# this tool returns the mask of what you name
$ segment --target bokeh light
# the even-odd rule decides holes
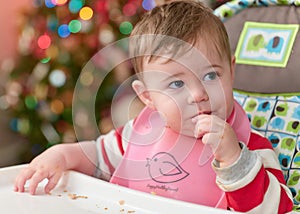
[[[40,60],[40,62],[44,64],[49,62],[51,59],[51,57],[46,57]]]
[[[108,1],[98,1],[96,2],[95,3],[94,9],[99,13],[102,13],[108,11]]]
[[[81,29],[81,22],[77,20],[72,20],[71,22],[70,20],[69,26],[68,24],[69,30],[72,34],[73,33],[78,33]]]
[[[12,74],[3,89],[4,94],[0,96],[0,110],[12,110],[17,116],[10,124],[12,129],[37,141],[29,143],[26,149],[26,157],[28,161],[31,154],[38,154],[50,144],[57,142],[73,141],[77,140],[73,127],[73,122],[78,123],[89,131],[90,118],[85,116],[85,112],[80,113],[74,119],[72,113],[72,105],[74,89],[74,84],[78,81],[89,90],[80,91],[80,99],[84,100],[92,96],[89,89],[95,85],[96,78],[91,71],[82,75],[78,76],[84,62],[91,58],[98,49],[128,35],[132,30],[132,26],[145,11],[142,7],[142,0],[115,1],[97,0],[93,1],[83,0],[32,0],[33,6],[32,10],[21,11],[20,31],[17,43],[21,62],[26,61],[26,64],[16,62],[7,72]],[[105,97],[111,96],[120,78],[127,74],[127,70],[122,70],[120,75],[108,77],[115,83],[104,85],[103,92]],[[108,100],[103,101],[99,95],[101,102],[97,108],[96,116],[101,118],[103,109],[106,109]],[[101,125],[112,122],[106,122],[106,112]],[[117,53],[113,53],[112,57],[118,57]],[[33,126],[33,122],[40,125],[37,127]],[[98,72],[104,72],[100,67]],[[119,48],[123,48],[122,43]]]
[[[142,5],[142,7],[146,10],[152,10],[156,5],[155,0],[143,0]]]
[[[54,100],[51,102],[50,107],[51,111],[56,114],[60,114],[62,113],[64,109],[64,105],[62,101],[57,99],[55,100]]]
[[[122,12],[119,8],[114,8],[110,10],[109,13],[109,17],[112,21],[117,22],[117,23],[122,21],[123,17]]]
[[[16,132],[19,132],[23,134],[27,134],[29,132],[30,128],[30,124],[28,120],[29,119],[23,119],[25,118],[20,119],[14,118],[10,121],[10,125],[9,123],[11,129]]]
[[[23,88],[21,84],[19,82],[13,81],[9,83],[8,83],[6,87],[7,95],[8,95],[7,99],[9,104],[13,104],[9,102],[9,97],[17,97],[23,92]]]
[[[34,92],[35,96],[38,100],[42,100],[46,99],[47,95],[48,95],[49,87],[47,84],[41,83],[37,85],[34,88]]]
[[[55,87],[60,87],[64,85],[66,81],[66,77],[65,73],[61,70],[55,69],[57,70],[53,70],[49,76],[49,78],[50,84],[54,86]]]
[[[58,56],[59,52],[59,48],[55,45],[51,45],[46,51],[47,58],[48,57],[49,57],[53,59],[54,59]]]
[[[58,62],[62,64],[66,64],[67,63],[71,60],[71,56],[69,52],[67,51],[60,51],[58,57]]]
[[[133,26],[130,22],[126,21],[124,23],[123,21],[120,25],[119,29],[122,34],[126,35],[130,34],[133,28]]]
[[[74,120],[75,124],[76,124],[81,127],[85,127],[87,126],[89,121],[88,118],[87,114],[83,111],[80,111],[76,113]]]
[[[86,33],[91,31],[93,27],[93,25],[91,21],[89,20],[90,21],[86,21],[82,20],[81,23],[81,32]]]
[[[48,16],[47,19],[47,26],[50,31],[55,31],[57,28],[58,24],[58,20],[56,16],[52,15],[50,16]]]
[[[123,13],[124,15],[129,17],[135,15],[135,14],[137,10],[137,6],[135,4],[131,3],[126,3],[128,4],[124,5],[123,9]]]
[[[49,66],[48,64],[38,63],[37,63],[33,69],[30,77],[32,82],[31,83],[35,82],[40,81],[48,74],[49,70]]]
[[[41,130],[47,140],[49,144],[48,146],[50,146],[59,142],[60,138],[57,132],[53,126],[49,123],[44,123],[43,125],[42,123]]]
[[[27,108],[32,110],[36,108],[38,103],[38,101],[36,97],[34,96],[26,96],[24,101]]]
[[[0,99],[0,108],[1,110],[5,110],[9,108],[10,105],[8,103],[5,95],[3,96],[1,96]]]
[[[32,1],[34,7],[41,7],[43,4],[44,0],[36,0]]]
[[[89,7],[84,7],[80,10],[79,15],[79,17],[83,20],[88,20],[92,18],[93,14],[93,10]]]
[[[51,1],[53,0],[45,0],[45,3],[46,7],[51,8],[55,7],[56,5]]]
[[[39,47],[42,49],[46,49],[49,48],[50,44],[51,46],[51,39],[49,35],[45,34],[39,37],[37,42]]]
[[[19,119],[17,125],[17,129],[20,133],[25,134],[27,134],[29,132],[30,128],[30,124],[28,119]]]
[[[78,13],[83,6],[84,4],[85,3],[81,0],[71,0],[69,3],[69,9],[71,13]]]
[[[91,72],[84,72],[80,77],[80,81],[82,85],[88,86],[92,84],[94,80],[94,78]]]
[[[99,36],[98,37],[100,42],[105,45],[110,43],[114,41],[115,40],[115,36],[111,29],[109,27],[105,29],[104,29],[99,32]]]
[[[18,131],[18,119],[17,118],[13,118],[10,122],[10,124],[9,125],[12,130],[16,132]]]
[[[60,6],[66,4],[67,2],[67,0],[52,0],[54,3],[55,4]]]
[[[58,35],[63,38],[65,38],[69,36],[70,34],[69,26],[67,24],[63,24],[59,26],[58,31]]]

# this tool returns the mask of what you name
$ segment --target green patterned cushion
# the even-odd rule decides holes
[[[262,66],[258,64],[253,65],[253,62],[246,64],[237,62],[235,69],[235,79],[234,88],[242,91],[235,91],[234,95],[236,99],[244,108],[251,122],[252,128],[268,138],[272,144],[280,162],[282,170],[284,174],[286,182],[293,195],[295,211],[300,211],[300,128],[300,114],[299,55],[299,44],[295,42],[287,63],[284,67]],[[214,14],[220,18],[224,23],[229,36],[232,53],[236,53],[239,49],[238,44],[246,22],[282,24],[299,24],[300,4],[300,0],[232,0],[222,5],[214,10]],[[299,41],[300,35],[298,31],[295,41]],[[288,94],[280,94],[284,92]]]
[[[300,137],[300,94],[276,95],[269,95],[249,93],[244,93],[240,91],[235,91],[234,94],[235,98],[242,106],[246,112],[251,123],[252,128],[262,134],[270,140],[277,155],[288,186],[291,190],[294,198],[294,204],[299,206],[300,202]]]

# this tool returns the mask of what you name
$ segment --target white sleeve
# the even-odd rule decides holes
[[[97,153],[97,163],[96,170],[93,176],[100,178],[104,180],[109,180],[117,167],[122,160],[123,154],[126,150],[132,130],[133,119],[125,124],[125,126],[119,129],[111,131],[107,134],[99,136],[97,140],[95,141]]]

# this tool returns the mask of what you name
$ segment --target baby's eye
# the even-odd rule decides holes
[[[180,88],[184,86],[184,82],[180,80],[176,81],[174,81],[169,84],[169,87],[173,89]]]
[[[217,72],[213,71],[214,72],[210,72],[204,75],[203,80],[204,81],[208,81],[215,80],[218,76]]]

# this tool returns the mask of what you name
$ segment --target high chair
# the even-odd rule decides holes
[[[300,19],[300,0],[284,0],[280,1],[272,0],[241,0],[228,2],[217,8],[214,13],[223,20],[228,32],[232,51],[236,58],[234,93],[235,98],[242,106],[248,115],[252,128],[262,134],[270,140],[278,157],[286,182],[292,193],[294,202],[294,210],[300,211],[300,45],[299,41],[300,37],[299,29]]]

